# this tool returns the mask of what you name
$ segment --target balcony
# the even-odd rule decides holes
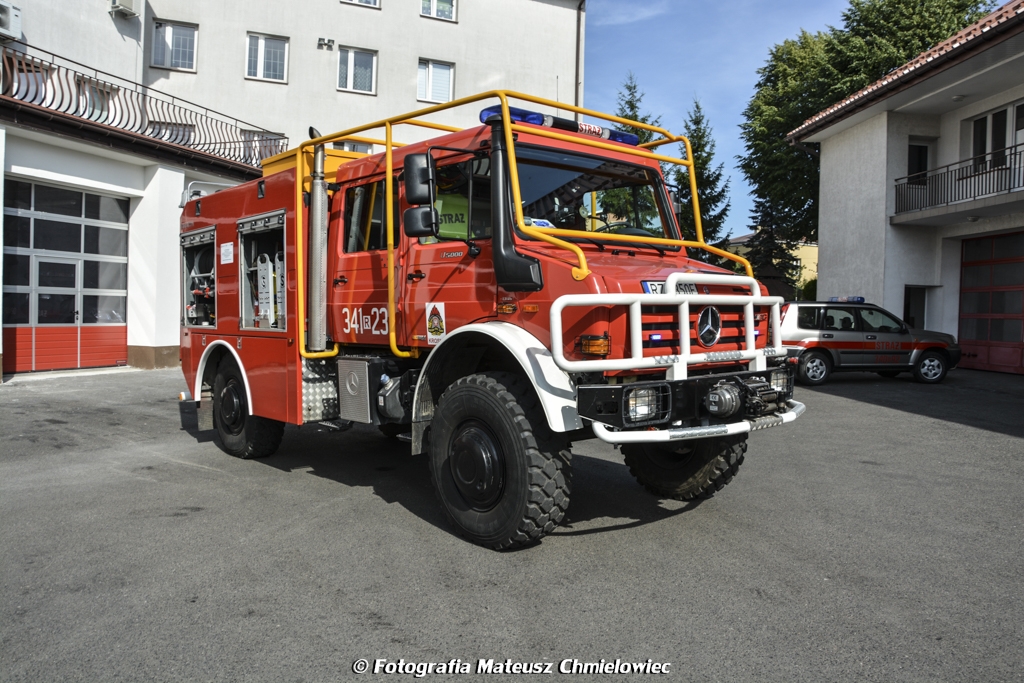
[[[288,141],[285,137],[130,81],[88,68],[81,64],[38,49],[28,48],[33,54],[5,45],[0,53],[0,118],[32,128],[97,143],[114,148],[245,180],[261,175],[261,160],[287,150]]]
[[[895,180],[895,215],[889,219],[892,225],[942,225],[1017,212],[1024,209],[1024,143]]]

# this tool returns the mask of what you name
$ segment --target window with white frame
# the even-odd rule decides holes
[[[421,60],[418,65],[417,96],[419,100],[440,103],[451,101],[452,97],[454,80],[454,65],[430,60]]]
[[[247,69],[246,74],[248,78],[285,82],[287,73],[288,47],[288,39],[250,33],[248,37],[247,48]]]
[[[375,93],[377,53],[348,47],[339,47],[338,89],[370,94]]]
[[[977,158],[976,163],[981,164],[987,162],[996,167],[1006,165],[1008,155],[1019,154],[1022,149],[1008,150],[1009,148],[1024,144],[1024,102],[1019,102],[1014,105],[1008,106],[973,120],[971,124],[971,142],[972,156]]]
[[[380,0],[339,0],[344,4],[353,4],[366,6],[371,7],[380,8]]]
[[[155,21],[154,26],[153,39],[152,66],[156,67],[194,71],[196,61],[197,27],[193,26],[159,21]]]
[[[455,21],[456,4],[456,0],[422,0],[421,11],[422,15],[444,20]]]

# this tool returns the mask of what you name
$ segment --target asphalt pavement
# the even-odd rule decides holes
[[[280,452],[262,461],[238,461],[219,450],[211,433],[196,431],[194,410],[176,399],[186,387],[179,371],[167,370],[41,378],[18,376],[0,388],[0,681],[327,681],[414,678],[353,673],[359,659],[382,667],[434,662],[470,666],[471,674],[426,674],[425,680],[479,680],[478,661],[552,663],[552,675],[528,674],[527,679],[558,677],[563,661],[669,663],[669,674],[567,675],[576,680],[782,681],[1006,681],[1024,679],[1024,377],[955,369],[938,387],[868,375],[837,375],[824,388],[796,390],[808,411],[792,425],[752,434],[746,460],[732,484],[701,505],[659,500],[634,483],[617,451],[594,440],[575,444],[573,495],[567,522],[536,546],[504,554],[470,545],[450,532],[430,486],[425,460],[366,426],[336,434],[317,427],[287,428]]]

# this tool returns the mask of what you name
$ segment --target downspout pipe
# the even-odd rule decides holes
[[[309,210],[309,219],[308,314],[309,318],[307,338],[307,346],[310,352],[326,351],[327,336],[326,332],[327,284],[326,272],[327,268],[327,184],[325,180],[325,148],[322,144],[314,147],[313,166],[311,173],[311,180]],[[309,131],[311,139],[320,137],[320,133],[311,127]]]
[[[582,86],[582,44],[583,16],[586,0],[580,0],[576,9],[576,38],[575,61],[574,100],[575,107],[581,107],[581,98],[580,93]],[[574,117],[578,123],[581,119],[581,115],[578,111]]]

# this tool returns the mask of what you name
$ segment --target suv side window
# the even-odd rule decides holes
[[[818,330],[821,325],[821,320],[823,308],[819,306],[799,306],[797,322],[799,328],[807,330]]]
[[[853,310],[845,308],[830,308],[826,309],[824,323],[821,329],[832,331],[852,331],[856,330],[856,322]]]
[[[902,323],[884,312],[876,309],[870,309],[866,308],[858,310],[864,330],[868,332],[897,333],[902,329]]]

